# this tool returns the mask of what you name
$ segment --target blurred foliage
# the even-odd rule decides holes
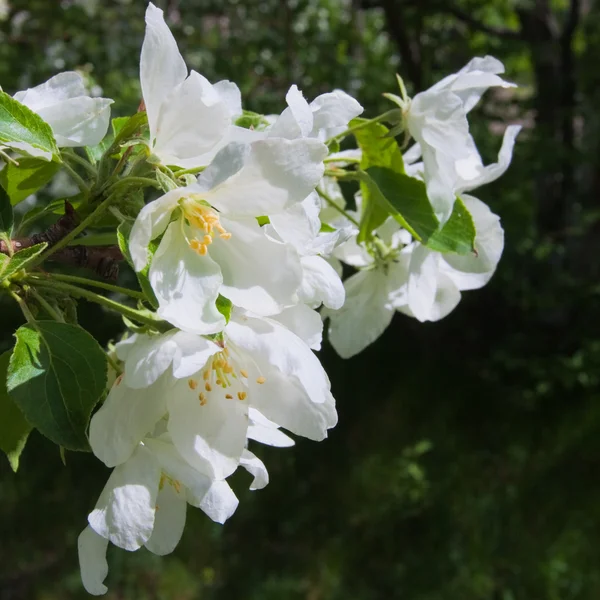
[[[600,597],[600,409],[598,387],[600,368],[600,326],[593,316],[598,303],[600,160],[600,6],[591,0],[165,0],[161,3],[189,65],[214,81],[227,77],[241,86],[246,109],[269,113],[281,111],[288,86],[296,82],[309,98],[338,86],[357,96],[372,117],[387,106],[380,92],[395,90],[395,71],[401,72],[413,92],[460,68],[475,54],[492,53],[506,63],[508,77],[521,85],[516,92],[491,93],[472,115],[474,133],[485,158],[491,161],[500,144],[499,134],[507,122],[524,123],[509,174],[479,194],[504,220],[507,248],[496,276],[485,290],[467,293],[458,308],[441,323],[422,325],[399,315],[379,342],[351,361],[342,361],[328,348],[322,353],[339,407],[340,423],[323,444],[300,441],[295,449],[259,448],[271,475],[271,484],[262,492],[247,492],[248,477],[237,473],[232,481],[242,503],[225,528],[212,523],[198,510],[188,510],[189,525],[175,554],[160,559],[144,551],[131,554],[111,548],[108,599],[376,600],[594,600]],[[68,453],[65,468],[54,446],[34,433],[16,476],[0,461],[0,600],[85,598],[77,571],[76,540],[109,472],[89,455]],[[77,69],[87,74],[94,91],[116,99],[115,114],[131,114],[141,100],[137,75],[145,0],[0,0],[0,84],[9,93],[40,82],[62,69]],[[104,342],[119,333],[119,319],[84,304],[79,311],[86,327]],[[9,347],[20,316],[14,306],[2,301],[1,351]]]

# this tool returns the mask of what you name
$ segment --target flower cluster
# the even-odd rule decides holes
[[[320,233],[319,201],[313,192],[323,176],[328,149],[323,142],[363,111],[359,103],[343,92],[322,95],[309,105],[294,85],[287,96],[288,108],[270,124],[258,129],[244,129],[235,124],[242,113],[239,89],[229,81],[212,84],[194,70],[189,74],[160,10],[150,4],[146,16],[146,34],[141,55],[141,85],[149,123],[151,162],[200,172],[186,187],[175,187],[142,208],[131,229],[129,248],[134,269],[146,272],[157,302],[157,314],[175,328],[165,333],[136,333],[116,345],[116,354],[124,369],[90,423],[89,438],[95,456],[114,469],[79,539],[81,572],[86,589],[93,594],[105,593],[107,542],[130,551],[144,546],[159,555],[173,551],[182,534],[187,503],[200,508],[213,520],[222,524],[236,509],[237,499],[226,480],[240,465],[253,475],[251,489],[260,489],[269,482],[264,463],[248,449],[249,441],[275,446],[290,446],[295,442],[279,428],[315,440],[323,440],[338,419],[327,376],[312,350],[321,347],[322,320],[315,310],[323,303],[336,310],[344,304],[344,289],[338,274],[319,254],[335,244],[335,235]]]
[[[332,212],[326,203],[320,216],[324,221],[350,231],[351,238],[334,250],[335,259],[359,270],[345,281],[346,300],[342,309],[324,313],[330,317],[329,340],[341,357],[348,358],[360,352],[379,337],[389,325],[396,310],[421,321],[436,321],[448,315],[459,303],[462,291],[480,288],[490,280],[500,259],[504,245],[504,235],[499,218],[481,201],[467,192],[497,179],[506,171],[511,161],[514,143],[521,126],[511,125],[506,128],[497,162],[485,167],[468,128],[467,114],[476,104],[487,88],[492,86],[513,87],[498,76],[504,69],[501,63],[491,57],[474,59],[456,74],[447,77],[428,90],[418,94],[413,99],[392,97],[402,107],[405,127],[416,143],[403,154],[406,175],[424,182],[431,205],[442,225],[448,222],[458,196],[471,216],[476,232],[473,251],[467,255],[441,252],[418,241],[393,218],[389,217],[374,233],[376,244],[357,244],[358,229],[348,218]],[[335,198],[340,208],[345,208],[345,201],[335,181],[329,181],[329,198]],[[349,211],[348,216],[361,219],[361,192],[356,197],[357,212]]]
[[[398,106],[371,120],[359,118],[363,110],[358,101],[339,89],[308,102],[295,84],[290,87],[282,114],[266,116],[244,111],[239,87],[227,80],[213,84],[194,70],[189,72],[160,10],[149,3],[140,66],[142,105],[135,116],[110,120],[110,100],[88,96],[80,75],[64,72],[41,85],[10,96],[0,90],[0,156],[5,160],[3,178],[17,182],[0,195],[0,288],[18,303],[27,322],[18,330],[7,368],[5,401],[13,401],[18,445],[7,453],[14,469],[32,427],[68,450],[88,450],[113,470],[77,542],[83,583],[88,593],[105,594],[108,543],[133,552],[143,546],[160,556],[172,552],[182,536],[188,504],[199,508],[215,522],[225,523],[239,503],[227,480],[240,467],[252,475],[251,490],[263,488],[269,481],[267,469],[255,452],[257,443],[284,448],[295,443],[288,433],[320,441],[338,420],[327,374],[313,351],[321,349],[324,320],[328,319],[329,341],[341,357],[351,357],[379,338],[397,310],[422,322],[442,319],[458,305],[462,291],[480,288],[491,279],[503,251],[504,237],[499,218],[471,192],[503,175],[510,163],[519,126],[507,126],[497,162],[485,166],[470,132],[467,115],[489,87],[513,87],[500,77],[504,66],[492,57],[478,58],[428,90],[409,98],[399,78],[401,95],[383,94]],[[81,192],[46,232],[25,238],[13,233],[12,206],[44,186],[62,167]],[[122,314],[129,331],[108,354],[78,324],[72,301],[82,297]],[[95,257],[96,274],[104,277],[115,255],[127,260],[137,275],[140,290],[37,268],[49,257],[82,267],[82,258]],[[105,248],[88,243],[104,222],[118,228],[118,246]],[[121,296],[108,298],[87,288],[96,287]],[[353,136],[359,148],[340,148]],[[78,251],[78,234],[91,233]],[[147,195],[148,188],[161,189],[160,197]],[[107,390],[107,362],[113,375]],[[347,268],[357,270],[342,283]],[[44,395],[43,407],[31,399]],[[23,166],[37,176],[22,176]],[[29,164],[16,161],[25,153]]]

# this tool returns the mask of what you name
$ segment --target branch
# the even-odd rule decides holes
[[[118,246],[90,246],[76,245],[60,249],[50,256],[49,260],[77,267],[90,269],[103,278],[111,280],[116,280],[119,270],[119,262],[123,260],[123,256]],[[5,241],[0,241],[0,253],[9,254],[41,243],[47,243],[49,247],[53,246],[63,239],[77,227],[80,221],[73,207],[69,202],[65,200],[65,214],[43,232],[26,237],[16,238],[10,241],[12,248],[11,252]]]

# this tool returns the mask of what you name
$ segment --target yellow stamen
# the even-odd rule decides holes
[[[222,379],[216,379],[216,384],[220,386],[224,385],[223,384],[221,380]]]
[[[210,372],[209,370],[205,370],[203,374],[203,378],[206,382],[208,380],[210,376]]]
[[[229,232],[224,232],[226,233],[220,233],[220,237],[225,240],[229,240],[232,236],[233,235]]]
[[[198,383],[197,381],[193,379],[189,379],[188,383],[189,387],[191,390],[195,390],[197,387]]]
[[[242,369],[240,369],[240,373],[243,377],[248,378],[248,372],[246,370]]]
[[[247,393],[243,391],[238,391],[240,392],[237,392],[238,399],[241,401],[245,400],[247,396]]]
[[[202,391],[201,393],[200,391],[199,396],[200,405],[203,406],[207,403],[207,399],[205,394]]]
[[[224,365],[223,369],[224,373],[229,374],[233,373],[234,369],[233,370],[233,366],[228,363]]]
[[[209,382],[206,382],[205,385],[205,389],[208,393],[209,392],[213,389],[212,388]]]
[[[261,376],[257,378],[256,381],[259,384],[264,384],[266,382],[266,378],[262,376]]]
[[[233,397],[231,394],[227,394],[226,393],[225,398],[230,400],[234,398]]]

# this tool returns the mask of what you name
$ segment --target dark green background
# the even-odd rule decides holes
[[[491,53],[506,62],[508,78],[521,84],[517,93],[491,93],[472,115],[473,130],[483,155],[490,161],[499,147],[502,125],[511,122],[524,123],[508,175],[476,193],[502,217],[507,247],[494,280],[483,290],[466,293],[458,308],[441,323],[420,324],[398,314],[380,341],[352,361],[340,361],[328,347],[321,353],[338,403],[340,423],[325,443],[299,440],[295,449],[258,449],[271,474],[271,484],[261,492],[247,492],[249,476],[237,473],[232,482],[242,503],[225,527],[213,524],[197,509],[190,509],[184,538],[174,554],[160,559],[147,552],[110,551],[109,597],[114,599],[315,600],[594,600],[600,597],[600,446],[598,280],[600,169],[600,6],[592,0],[404,0],[246,0],[230,1],[162,0],[187,63],[213,81],[228,77],[241,85],[246,109],[280,113],[288,85],[296,82],[309,98],[338,86],[358,97],[370,117],[389,107],[380,93],[395,90],[395,71],[402,73],[411,91],[422,89],[464,65],[473,55]],[[76,538],[109,473],[90,455],[68,453],[63,467],[56,447],[33,433],[17,475],[0,459],[0,600],[84,598],[77,571]],[[115,115],[132,113],[140,101],[137,74],[145,1],[99,0],[95,13],[72,0],[10,0],[10,10],[0,25],[0,84],[9,93],[40,82],[62,69],[83,68],[115,103]],[[82,304],[80,311],[84,324],[104,342],[119,331],[119,319]],[[21,319],[16,307],[2,300],[2,351]]]

